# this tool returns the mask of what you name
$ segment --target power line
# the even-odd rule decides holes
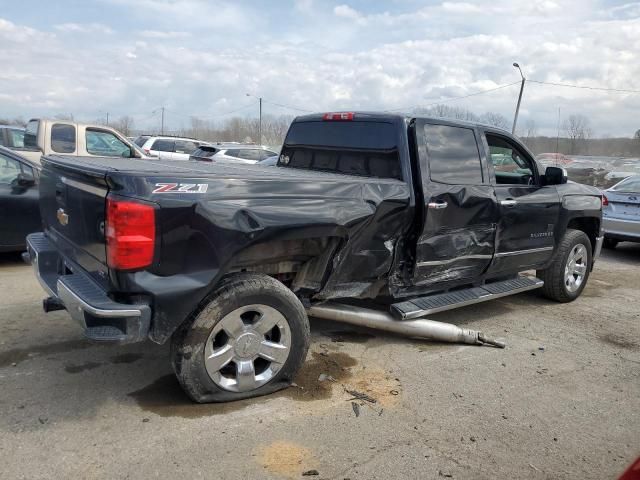
[[[551,82],[546,82],[534,80],[527,79],[527,82],[545,85],[564,87],[573,88],[593,90],[613,92],[622,93],[640,93],[640,90],[608,88],[604,87],[583,86],[570,84]]]
[[[263,99],[263,102],[269,104],[289,109],[304,112],[313,112],[313,110],[303,109],[298,107],[294,107],[292,106],[279,103],[266,100]]]
[[[509,87],[520,83],[520,81],[511,83],[507,84],[504,84],[494,88],[481,91],[474,92],[466,95],[453,97],[444,98],[432,103],[425,105],[407,107],[392,109],[388,109],[384,111],[389,112],[404,110],[407,110],[411,108],[425,108],[450,101],[458,100],[470,97],[487,93]],[[432,97],[433,100],[437,97]]]

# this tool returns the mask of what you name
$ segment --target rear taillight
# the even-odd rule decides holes
[[[141,269],[150,265],[153,260],[155,248],[155,210],[152,206],[135,202],[119,200],[112,198],[107,198],[105,235],[106,239],[107,265],[111,268],[121,270]]]
[[[602,196],[602,206],[604,207],[609,205],[609,202],[607,198],[603,193]]]
[[[354,112],[336,112],[334,113],[325,113],[322,118],[326,121],[350,121],[354,119]]]
[[[144,154],[150,155],[150,149],[146,148],[143,148],[143,151],[146,153]]]

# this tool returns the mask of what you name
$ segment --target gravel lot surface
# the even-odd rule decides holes
[[[410,340],[330,322],[312,321],[312,347],[296,386],[269,397],[223,405],[194,405],[184,396],[171,372],[167,345],[100,346],[87,343],[65,312],[43,313],[39,302],[45,296],[28,266],[22,265],[17,255],[0,255],[0,479],[98,478],[260,479],[264,478],[373,479],[407,478],[436,479],[615,479],[640,452],[640,245],[621,244],[615,251],[604,251],[582,297],[572,304],[554,304],[531,292],[431,317],[506,338],[507,349],[439,344]],[[345,389],[365,392],[377,402],[353,401]],[[318,382],[320,374],[330,375],[335,381]]]

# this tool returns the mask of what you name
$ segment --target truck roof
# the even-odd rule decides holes
[[[322,121],[327,114],[349,113],[353,114],[354,119],[360,120],[381,121],[388,122],[405,121],[415,119],[420,119],[431,120],[435,122],[445,122],[449,124],[470,127],[481,127],[488,130],[493,130],[497,132],[504,133],[511,135],[508,131],[498,127],[482,123],[442,117],[435,117],[426,115],[402,113],[398,113],[371,111],[342,111],[338,112],[329,112],[315,113],[299,116],[294,119],[294,122],[317,121]]]

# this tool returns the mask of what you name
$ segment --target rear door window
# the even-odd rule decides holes
[[[51,128],[51,147],[54,152],[59,153],[74,153],[76,149],[76,130],[74,125],[64,124],[53,124]]]
[[[279,164],[286,167],[325,171],[353,175],[386,178],[402,179],[402,173],[398,145],[398,133],[393,123],[371,121],[367,122],[349,121],[315,121],[293,123],[288,133],[283,147]]]
[[[260,155],[261,150],[257,149],[241,149],[240,151],[239,149],[238,157],[242,159],[254,161],[257,161],[261,159],[261,153]]]
[[[173,152],[174,150],[175,142],[172,140],[160,139],[156,139],[151,148],[151,150],[165,152]]]
[[[468,128],[443,125],[425,124],[424,132],[427,149],[430,178],[434,182],[459,185],[483,184],[482,165],[474,131]]]

